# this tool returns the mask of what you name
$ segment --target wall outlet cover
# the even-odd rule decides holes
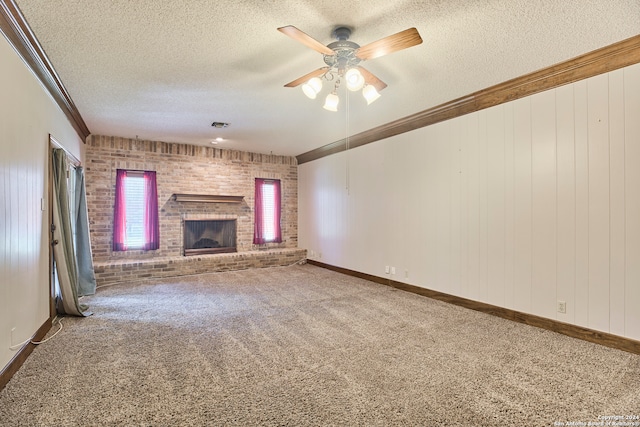
[[[562,301],[558,301],[557,310],[560,313],[566,313],[566,302]]]

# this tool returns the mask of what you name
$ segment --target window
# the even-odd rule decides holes
[[[275,180],[256,178],[255,183],[255,212],[254,235],[253,244],[277,243],[282,243],[280,222],[281,212],[281,195],[280,180]]]
[[[114,211],[113,244],[113,251],[124,251],[133,249],[154,250],[159,248],[159,235],[158,202],[156,180],[156,174],[152,171],[136,171],[117,169]]]

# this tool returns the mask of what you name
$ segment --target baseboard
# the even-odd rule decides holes
[[[400,282],[327,264],[312,260],[307,260],[307,263],[351,276],[360,278],[441,301],[506,319],[551,331],[575,338],[612,348],[640,355],[640,341],[594,330],[546,318],[488,304]]]
[[[25,343],[22,348],[18,351],[8,364],[0,373],[0,390],[2,390],[13,376],[20,368],[24,363],[28,357],[33,351],[37,345],[32,344],[31,340],[39,341],[43,339],[47,332],[51,329],[52,323],[55,317],[49,317],[35,333],[29,342]]]

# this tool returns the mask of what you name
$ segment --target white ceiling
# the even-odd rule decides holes
[[[227,139],[217,147],[272,154],[298,155],[353,134],[426,109],[501,82],[574,57],[638,34],[640,27],[640,0],[394,0],[336,1],[286,0],[46,0],[16,0],[92,134],[207,145],[217,136]],[[362,64],[388,85],[379,100],[369,106],[358,94],[351,94],[347,113],[343,95],[339,113],[331,113],[321,108],[326,89],[317,100],[308,100],[299,88],[283,88],[284,84],[324,65],[321,55],[275,30],[279,27],[292,24],[324,44],[332,43],[331,32],[338,23],[354,28],[351,40],[363,45],[407,28],[417,27],[424,43]],[[227,129],[211,128],[213,120],[231,123]]]

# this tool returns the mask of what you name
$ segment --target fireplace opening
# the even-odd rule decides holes
[[[184,256],[205,254],[220,253],[237,252],[236,241],[236,219],[224,219],[222,220],[184,220],[183,230],[184,240]]]

